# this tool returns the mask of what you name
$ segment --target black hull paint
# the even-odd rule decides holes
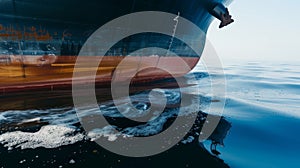
[[[195,24],[201,29],[206,32],[213,17],[208,12],[217,3],[225,3],[220,0],[216,1],[206,0],[192,0],[188,2],[184,0],[113,0],[109,1],[97,0],[90,0],[84,3],[80,0],[21,0],[0,1],[0,55],[40,55],[44,54],[67,55],[77,55],[84,43],[93,32],[106,23],[116,18],[130,13],[144,11],[161,11],[176,14],[180,13],[181,16],[189,20]],[[152,34],[136,36],[136,40],[140,40],[152,38],[150,41],[158,41],[155,47],[166,48],[160,45],[171,39],[167,37],[156,36]],[[121,51],[131,51],[129,46],[132,48],[132,45],[125,44],[135,40],[134,38],[123,40],[124,45],[117,45],[116,48],[121,48]],[[196,56],[188,50],[189,54],[184,52],[178,55],[190,56]],[[118,52],[114,55],[127,55],[128,53]],[[140,48],[143,46],[135,46],[134,48]],[[153,46],[149,41],[147,45]]]

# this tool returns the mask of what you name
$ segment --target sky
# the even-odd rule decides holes
[[[274,61],[279,62],[300,62],[300,0],[235,0],[229,5],[229,10],[235,21],[232,25],[222,29],[217,28],[220,22],[215,19],[209,29],[207,38],[212,44],[216,50],[220,58],[225,61],[232,60],[242,60],[262,62],[270,62]]]

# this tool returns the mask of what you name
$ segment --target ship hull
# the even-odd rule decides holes
[[[0,76],[0,93],[5,94],[12,92],[43,89],[48,90],[53,90],[61,88],[71,88],[74,69],[77,57],[83,45],[96,30],[108,22],[114,19],[127,14],[143,11],[159,11],[171,13],[187,19],[199,27],[205,34],[211,22],[212,18],[208,11],[214,4],[210,2],[222,3],[226,0],[209,1],[211,0],[193,0],[189,2],[182,0],[150,0],[146,1],[130,0],[110,0],[112,1],[91,0],[87,3],[77,0],[55,0],[37,1],[27,0],[23,1],[13,0],[9,0],[4,2],[0,2]],[[102,60],[99,66],[75,70],[82,71],[96,71],[95,82],[99,85],[109,85],[112,80],[120,82],[127,79],[128,74],[137,73],[131,80],[136,83],[144,83],[152,80],[156,80],[173,76],[181,76],[187,73],[195,67],[200,58],[198,54],[203,52],[205,41],[205,36],[200,51],[195,52],[184,43],[173,37],[152,33],[145,33],[127,37],[117,43],[103,56],[86,57],[86,61],[101,58]],[[171,52],[175,55],[157,55],[154,50],[153,53],[141,53],[135,56],[129,56],[131,53],[146,47],[151,47],[162,48]],[[126,67],[121,74],[114,75],[119,63],[126,57],[133,66]],[[177,58],[178,55],[190,68],[186,68]],[[156,68],[158,64],[162,67],[166,68],[169,72]],[[141,70],[136,65],[143,65],[139,67],[153,67]],[[86,82],[83,80],[75,80],[80,84]],[[192,34],[186,34],[191,37],[200,35]],[[170,42],[175,43],[170,46]]]
[[[87,60],[103,59],[98,67],[93,67],[78,69],[75,71],[86,72],[90,72],[92,71],[97,72],[95,78],[86,76],[86,78],[75,80],[73,78],[74,67],[76,63],[76,56],[60,56],[54,64],[41,66],[31,65],[23,65],[20,63],[2,65],[0,73],[0,93],[3,95],[13,92],[40,90],[52,91],[62,89],[71,89],[72,81],[76,81],[72,84],[84,84],[90,80],[94,80],[97,86],[109,86],[112,80],[115,82],[125,82],[129,79],[133,84],[142,83],[167,78],[178,77],[184,75],[197,64],[200,58],[198,57],[164,57],[152,56],[130,57],[126,57],[127,67],[118,67],[119,63],[123,60],[125,56],[97,56],[87,57]],[[156,68],[157,66],[164,67],[167,71]],[[182,61],[184,61],[188,67],[182,66]],[[138,69],[141,67],[149,67],[144,69]],[[34,56],[26,56],[29,57],[36,57]]]

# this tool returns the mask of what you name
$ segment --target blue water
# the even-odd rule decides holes
[[[207,113],[207,105],[213,100],[217,99],[225,101],[225,107],[222,115],[231,123],[231,128],[224,141],[224,147],[218,146],[217,148],[221,153],[220,158],[231,167],[236,168],[267,168],[300,167],[299,157],[300,145],[300,102],[300,68],[297,63],[290,63],[240,62],[238,63],[228,63],[224,65],[224,70],[227,82],[226,86],[227,90],[226,94],[226,98],[212,95],[210,88],[210,80],[221,78],[222,74],[208,74],[200,63],[191,74],[186,75],[187,83],[193,85],[183,89],[183,90],[201,98],[201,110]],[[75,110],[72,106],[59,106],[51,108],[39,108],[33,109],[31,104],[30,109],[13,109],[13,107],[20,107],[20,105],[13,105],[11,109],[1,110],[0,115],[1,130],[0,137],[0,141],[6,150],[11,151],[18,149],[25,150],[39,148],[49,148],[58,149],[63,146],[69,146],[77,142],[86,141],[85,135],[78,131],[78,121]],[[176,111],[172,106],[167,111],[160,119],[152,121],[142,126],[136,127],[133,126],[126,129],[127,132],[136,133],[146,136],[157,133],[162,130],[162,124],[172,117]],[[148,92],[139,92],[131,96],[131,100],[135,102],[135,106],[139,109],[140,114],[133,114],[129,109],[126,114],[133,117],[143,115],[143,111],[149,107]],[[175,88],[167,89],[153,89],[152,91],[164,94],[168,99],[168,104],[173,105],[180,99],[179,90]],[[99,106],[103,114],[112,117],[119,117],[116,108],[111,100],[99,102]],[[88,133],[93,136],[104,136],[114,140],[119,137],[106,128],[97,132]],[[29,125],[34,125],[42,127],[33,133],[29,131],[23,130]],[[187,115],[194,112],[194,105],[186,105]],[[184,144],[193,142],[196,138],[190,137],[181,142]],[[117,101],[123,108],[127,107],[127,102],[121,99]],[[38,106],[40,100],[32,101],[26,97],[27,103],[32,102]],[[204,146],[209,150],[210,141],[205,141]],[[199,92],[193,92],[195,87],[201,88]],[[88,113],[93,113],[94,109],[90,109]],[[198,157],[194,153],[189,157]],[[5,159],[5,156],[1,156],[1,147],[0,152],[0,156]],[[70,164],[68,159],[65,164]],[[18,163],[23,161],[17,160]],[[188,151],[185,155],[189,155]]]
[[[300,95],[300,69],[299,64],[265,63],[251,62],[253,63],[244,63],[225,65],[225,72],[227,80],[227,98],[224,112],[224,116],[233,124],[229,134],[225,140],[225,147],[220,149],[222,154],[221,158],[232,167],[255,168],[265,168],[300,167],[299,157],[300,143]]]

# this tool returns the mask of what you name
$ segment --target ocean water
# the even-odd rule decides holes
[[[224,71],[226,78],[226,97],[219,97],[211,92],[210,80],[222,78],[221,73],[208,74],[201,64],[183,78],[186,85],[180,89],[176,87],[176,82],[171,79],[150,83],[146,86],[138,86],[131,94],[130,99],[137,111],[133,112],[128,107],[127,99],[119,99],[113,102],[109,93],[109,89],[104,88],[97,90],[99,105],[102,113],[112,124],[87,132],[82,128],[72,103],[72,98],[69,92],[63,91],[56,93],[29,93],[18,95],[2,96],[0,111],[0,167],[85,167],[97,164],[101,167],[157,167],[217,167],[250,168],[254,167],[263,168],[300,167],[299,157],[300,143],[300,114],[298,110],[300,106],[300,67],[295,63],[240,62],[224,64]],[[189,116],[196,113],[198,116],[194,125],[188,134],[175,146],[169,150],[158,155],[144,158],[131,158],[117,155],[102,148],[94,142],[97,138],[102,137],[114,142],[123,136],[119,133],[113,132],[113,127],[130,136],[152,136],[163,131],[177,118]],[[225,102],[221,121],[216,132],[221,131],[223,144],[218,144],[217,149],[221,154],[216,156],[210,148],[214,136],[200,144],[198,138],[207,113],[213,113],[215,109],[209,112],[208,107],[212,104],[216,104]],[[153,113],[152,119],[146,123],[138,123],[128,120],[121,115],[115,105],[116,102],[125,112],[126,116],[137,118],[144,116],[151,105],[149,101],[155,94],[165,95],[167,106],[161,115]],[[178,107],[183,93],[200,100],[199,109],[195,107],[195,102],[187,103],[182,107]],[[87,110],[86,114],[90,115],[98,111],[92,108]],[[184,113],[178,113],[178,108],[185,108]],[[153,102],[159,104],[160,100]]]
[[[247,168],[258,167],[279,167],[300,167],[299,159],[300,141],[300,134],[296,131],[300,129],[300,114],[299,110],[300,106],[300,68],[298,63],[269,63],[247,62],[249,63],[235,64],[224,67],[227,79],[227,98],[224,116],[233,124],[229,134],[225,140],[226,147],[222,149],[222,158],[232,167],[243,167]]]

